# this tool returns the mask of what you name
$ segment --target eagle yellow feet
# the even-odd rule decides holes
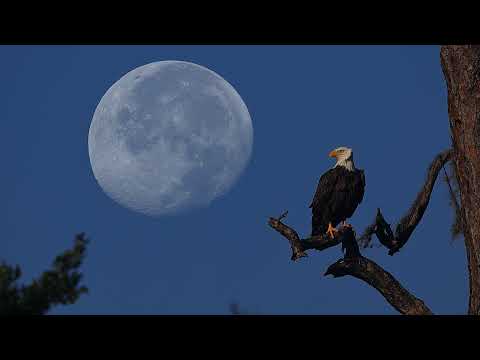
[[[332,226],[331,222],[330,222],[327,230],[326,233],[327,234],[333,239],[335,236],[335,235],[338,231]]]

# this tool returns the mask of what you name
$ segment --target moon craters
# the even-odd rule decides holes
[[[116,82],[103,96],[94,114],[89,134],[89,154],[94,175],[104,192],[120,204],[135,211],[154,216],[178,212],[186,209],[205,206],[232,187],[247,165],[251,155],[253,143],[253,128],[248,110],[240,96],[228,82],[212,71],[192,63],[173,61],[161,61],[142,66],[131,71]]]

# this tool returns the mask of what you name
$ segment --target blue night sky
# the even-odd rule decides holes
[[[427,166],[436,154],[450,146],[445,82],[441,71],[438,46],[0,46],[0,122],[1,126],[0,159],[4,171],[0,179],[1,225],[0,259],[23,267],[25,283],[48,268],[56,255],[71,246],[74,235],[84,230],[91,240],[82,270],[90,292],[73,305],[56,307],[50,314],[228,314],[228,304],[235,301],[249,312],[263,314],[397,314],[378,292],[357,279],[322,277],[327,266],[342,256],[339,246],[323,252],[312,252],[298,263],[291,262],[288,242],[266,224],[269,217],[290,210],[285,221],[305,237],[310,232],[310,211],[308,207],[320,175],[334,164],[327,154],[334,148],[346,144],[354,149],[356,166],[365,170],[367,186],[364,200],[350,221],[360,233],[372,220],[379,206],[389,222],[394,223],[406,212],[425,178]],[[253,153],[248,167],[232,190],[206,208],[154,219],[125,209],[106,196],[94,178],[89,161],[87,137],[94,110],[106,90],[124,74],[141,65],[160,60],[184,60],[208,67],[232,84],[244,100],[252,118],[254,133]],[[465,252],[462,240],[450,241],[449,228],[453,217],[445,184],[439,180],[423,220],[401,252],[391,258],[381,246],[363,250],[364,255],[379,263],[437,314],[461,314],[467,309],[468,294]]]

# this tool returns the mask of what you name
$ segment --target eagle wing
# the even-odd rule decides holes
[[[358,202],[357,206],[363,200],[366,183],[365,179],[365,175],[363,170],[359,170],[360,174],[360,183],[358,184],[357,185],[358,192],[358,196],[357,200]]]
[[[315,194],[309,208],[313,208],[320,204],[325,204],[330,202],[332,192],[334,191],[336,184],[338,180],[338,173],[335,169],[331,169],[324,173],[319,180]]]

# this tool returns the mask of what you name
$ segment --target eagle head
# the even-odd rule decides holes
[[[336,162],[335,167],[340,166],[342,166],[352,171],[354,170],[353,157],[353,151],[351,148],[345,147],[338,147],[329,153],[329,157],[333,157],[336,158]]]

